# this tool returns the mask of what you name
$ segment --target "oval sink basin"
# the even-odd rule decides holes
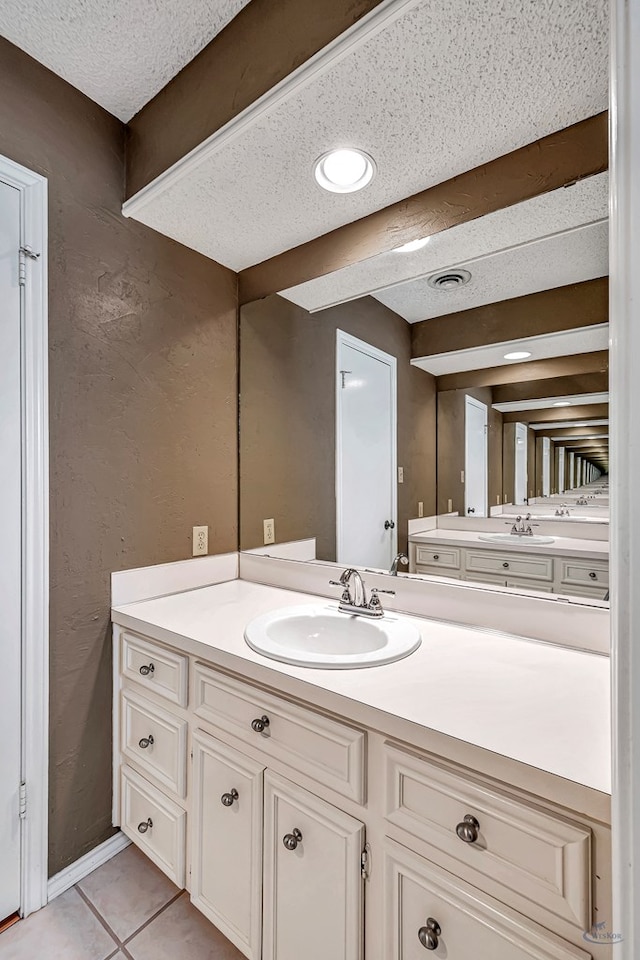
[[[554,537],[530,535],[519,535],[504,533],[498,533],[494,534],[480,534],[478,539],[486,542],[509,543],[520,545],[524,544],[535,545],[550,544],[556,541]]]
[[[421,644],[421,634],[414,625],[394,615],[386,615],[378,620],[341,613],[334,606],[306,605],[277,610],[255,618],[245,628],[245,641],[255,651],[272,659],[298,666],[331,669],[361,668],[389,663],[407,656],[415,651]]]

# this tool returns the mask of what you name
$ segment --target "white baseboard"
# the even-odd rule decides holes
[[[49,879],[47,890],[49,902],[76,884],[98,867],[105,863],[128,846],[132,842],[120,831],[112,837]]]

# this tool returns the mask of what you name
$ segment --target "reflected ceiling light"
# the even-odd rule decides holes
[[[392,249],[392,252],[408,253],[416,251],[423,248],[428,244],[430,237],[423,237],[408,242],[402,245]]]
[[[523,360],[532,356],[531,352],[523,351],[514,351],[504,355],[504,359],[509,360]]]
[[[567,407],[572,405],[573,404],[569,401],[558,401],[553,403],[553,407]]]
[[[358,191],[370,183],[375,173],[375,164],[372,157],[363,151],[356,148],[342,148],[329,151],[318,158],[314,168],[316,181],[323,188],[331,192],[340,193],[348,193]]]

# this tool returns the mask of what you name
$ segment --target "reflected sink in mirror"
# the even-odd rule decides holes
[[[523,534],[495,533],[497,534],[480,534],[478,539],[486,542],[509,543],[540,545],[554,543],[556,538],[548,536],[542,536]]]
[[[255,651],[272,659],[298,666],[328,669],[361,668],[389,663],[403,658],[414,652],[421,645],[421,635],[415,624],[394,615],[387,615],[375,621],[341,613],[335,607],[314,604],[280,609],[255,618],[245,628],[245,641]]]

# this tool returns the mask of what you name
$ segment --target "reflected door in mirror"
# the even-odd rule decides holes
[[[465,511],[468,516],[479,517],[486,517],[488,506],[488,414],[486,405],[468,394],[465,398]]]

